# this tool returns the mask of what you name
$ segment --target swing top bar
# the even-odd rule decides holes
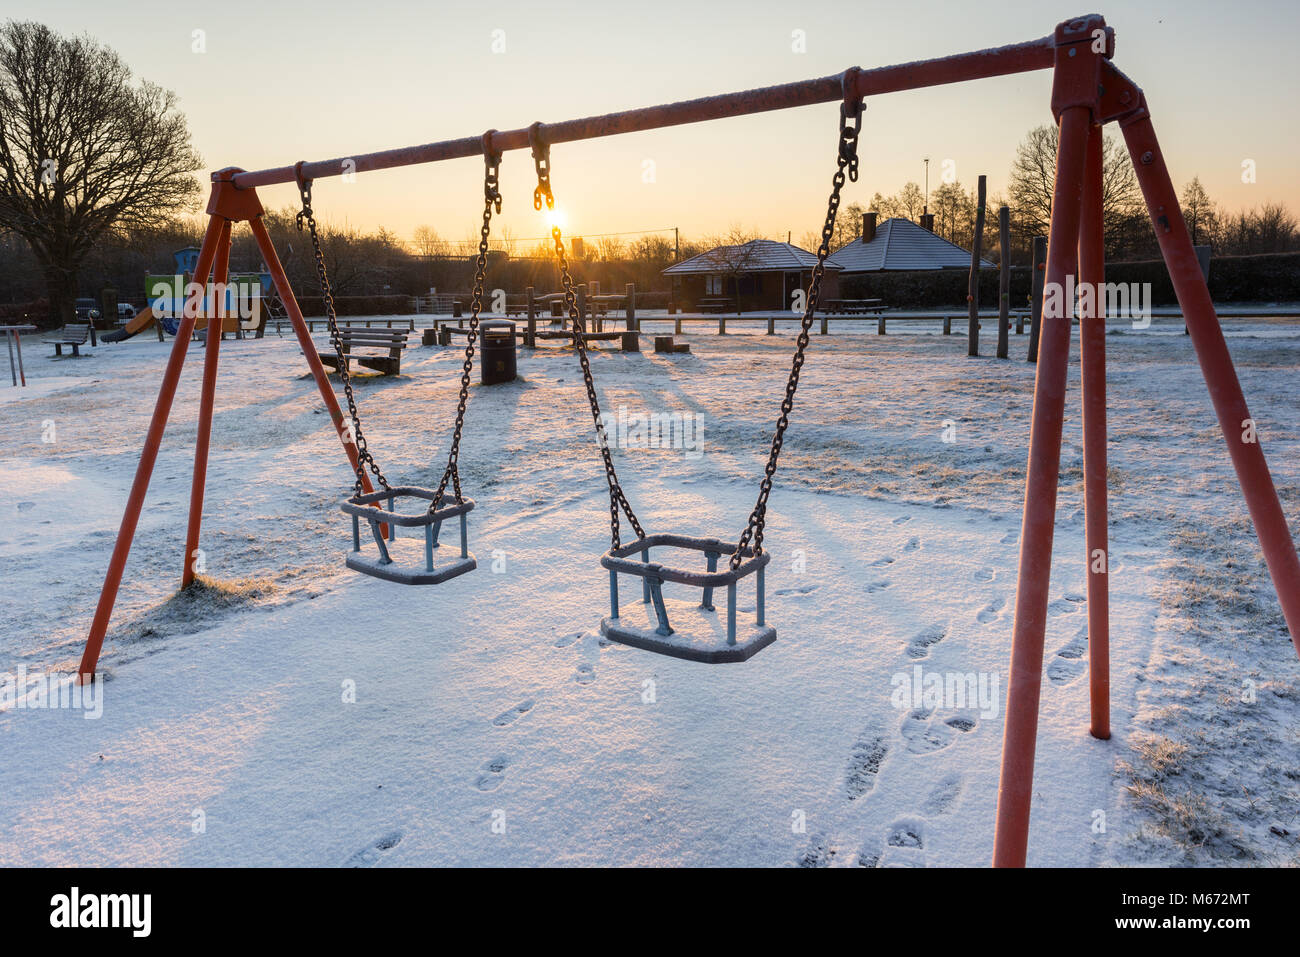
[[[1032,41],[956,55],[864,70],[853,70],[809,80],[554,123],[544,125],[546,141],[555,144],[778,110],[1052,68],[1058,36],[1050,35]],[[479,134],[468,137],[302,164],[302,175],[310,180],[351,172],[365,172],[483,155],[483,137]],[[225,172],[240,189],[298,181],[294,165],[253,171]],[[494,132],[491,143],[498,152],[530,148],[528,128]],[[1100,18],[1080,17],[1067,24],[1084,24]],[[214,182],[222,174],[213,173]]]

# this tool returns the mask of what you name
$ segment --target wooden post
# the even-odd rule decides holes
[[[719,335],[726,335],[726,320],[725,313],[719,315],[718,332]]]
[[[775,335],[775,315],[769,315],[767,322],[767,335]]]
[[[682,320],[680,314],[675,315],[675,334],[682,334]]]
[[[587,331],[603,332],[603,320],[601,315],[599,302],[593,302],[591,310],[591,319],[592,329]],[[595,280],[591,280],[588,284],[588,296],[598,296],[600,293],[599,281]]]
[[[978,293],[979,269],[982,247],[982,236],[985,218],[986,190],[986,175],[980,175],[978,179],[976,218],[972,249],[971,265],[968,282],[968,356],[979,356],[979,338]]]
[[[639,321],[636,316],[635,305],[636,288],[634,283],[627,283],[625,287],[626,305],[626,322],[625,324],[627,331],[640,331]]]
[[[878,335],[886,335],[886,319],[885,314],[882,312],[878,314],[877,325],[877,331]]]
[[[951,334],[951,316],[945,315],[943,318],[943,334],[946,336]]]
[[[526,289],[527,311],[527,329],[524,342],[526,348],[536,348],[536,329],[537,311],[534,286],[529,285]]]
[[[1009,307],[1010,285],[1010,257],[1009,208],[1003,204],[999,210],[1000,265],[999,270],[999,312],[998,325],[997,358],[1004,359],[1009,358]]]
[[[1030,321],[1030,332],[1027,361],[1033,363],[1037,363],[1043,304],[1046,262],[1048,249],[1046,236],[1036,236],[1032,242],[1031,306]]]
[[[578,313],[584,332],[592,331],[588,328],[587,319],[588,314],[587,305],[587,284],[577,284],[576,299],[576,305]]]

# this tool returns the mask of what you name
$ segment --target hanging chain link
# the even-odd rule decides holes
[[[568,266],[560,226],[552,225],[552,238],[561,276],[565,307],[570,319],[573,343],[579,357],[588,399],[594,422],[605,469],[610,499],[610,519],[612,548],[620,548],[620,509],[625,513],[638,539],[645,539],[645,534],[622,488],[616,472],[609,444],[608,434],[603,422],[584,339],[585,326],[576,303],[576,291]],[[534,194],[535,208],[540,210],[544,202],[547,210],[555,208],[550,181],[549,145],[542,139],[540,123],[535,123],[528,129],[539,183]]]
[[[354,485],[355,497],[363,494],[366,468],[370,470],[381,487],[386,490],[391,487],[369,450],[363,434],[357,406],[339,329],[331,284],[328,277],[317,225],[311,203],[312,195],[312,181],[301,176],[301,162],[298,167],[298,184],[302,208],[296,215],[296,228],[301,232],[305,222],[309,232],[331,341],[336,355],[351,422],[351,437],[357,449],[356,477]]]
[[[468,398],[485,283],[491,221],[493,210],[499,213],[502,207],[502,199],[499,189],[499,168],[503,155],[492,146],[492,136],[497,130],[489,130],[483,134],[483,148],[485,168],[484,181],[484,206],[471,303],[471,310],[454,431],[447,465],[434,498],[429,507],[429,512],[437,511],[450,479],[452,483],[456,504],[461,504],[463,499],[458,468],[458,458]]]
[[[730,561],[730,566],[733,571],[744,561],[744,551],[752,539],[754,556],[762,553],[767,504],[800,378],[828,255],[833,237],[841,190],[847,179],[857,181],[858,163],[857,150],[863,107],[860,99],[849,100],[850,78],[845,76],[846,99],[840,111],[838,156],[827,211],[793,361],[757,501]]]

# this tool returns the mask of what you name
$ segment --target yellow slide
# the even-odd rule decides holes
[[[101,340],[107,342],[117,342],[130,338],[153,324],[155,319],[151,309],[146,307],[141,310],[121,328],[100,336]]]

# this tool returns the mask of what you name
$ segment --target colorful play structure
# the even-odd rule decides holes
[[[852,67],[842,73],[790,84],[379,152],[248,172],[231,167],[212,174],[207,231],[192,274],[226,281],[233,225],[248,223],[356,476],[353,493],[341,506],[353,525],[349,568],[406,584],[435,584],[471,570],[467,518],[475,503],[462,494],[457,464],[477,334],[492,210],[501,208],[497,174],[503,152],[531,148],[538,181],[533,205],[552,205],[549,145],[823,103],[840,103],[837,161],[817,265],[757,502],[737,542],[644,532],[618,481],[609,445],[600,435],[610,501],[611,547],[600,560],[610,575],[611,614],[601,625],[608,637],[665,654],[681,654],[663,606],[662,585],[668,582],[702,588],[707,609],[715,587],[728,589],[728,641],[695,658],[707,661],[740,661],[776,638],[763,619],[763,570],[771,556],[762,548],[766,505],[795,397],[844,177],[855,178],[863,97],[1037,70],[1053,70],[1051,108],[1060,129],[1045,281],[1061,289],[1076,272],[1084,283],[1104,282],[1102,199],[1103,124],[1116,122],[1124,136],[1164,258],[1296,649],[1300,653],[1300,562],[1267,467],[1140,88],[1112,64],[1115,34],[1097,14],[1062,22],[1050,36],[1003,47],[867,70]],[[437,490],[389,484],[367,448],[349,379],[342,375],[349,417],[345,420],[265,226],[257,188],[296,182],[302,202],[298,228],[309,227],[333,342],[338,343],[338,327],[311,206],[311,183],[317,178],[481,155],[485,161],[483,225],[458,408],[447,467]],[[1034,394],[993,864],[1023,867],[1026,856],[1071,327],[1069,315],[1043,319]],[[1109,706],[1105,323],[1099,296],[1080,306],[1091,734],[1109,737]],[[94,673],[195,323],[185,316],[179,326],[79,669],[83,681]],[[221,336],[207,336],[182,586],[194,579]],[[552,229],[573,339],[598,432],[599,408],[560,230]],[[618,575],[641,579],[643,602],[652,606],[659,627],[643,631],[623,626],[619,614]],[[740,635],[735,624],[736,583],[752,574],[757,592],[757,622]],[[691,571],[651,562],[651,549],[703,551],[708,570]],[[459,553],[448,562],[437,557],[441,524],[456,519],[461,529]],[[415,551],[398,553],[397,527],[422,528]],[[397,499],[418,501],[422,510],[413,513],[396,510]],[[378,549],[373,555],[362,550],[362,522]],[[622,542],[619,516],[626,516],[636,539]]]
[[[147,304],[121,327],[100,337],[105,342],[122,342],[152,327],[162,342],[163,332],[174,337],[180,329],[186,301],[186,286],[194,280],[200,252],[200,247],[188,247],[174,252],[175,272],[171,274],[145,276],[145,295]],[[222,332],[239,334],[248,331],[261,338],[267,317],[265,308],[268,298],[265,291],[271,284],[269,274],[261,273],[230,274],[223,302],[218,307],[222,315]],[[238,291],[241,286],[251,291],[257,301],[257,321],[254,327],[242,327],[239,312]],[[208,316],[199,314],[191,331],[206,330]]]

